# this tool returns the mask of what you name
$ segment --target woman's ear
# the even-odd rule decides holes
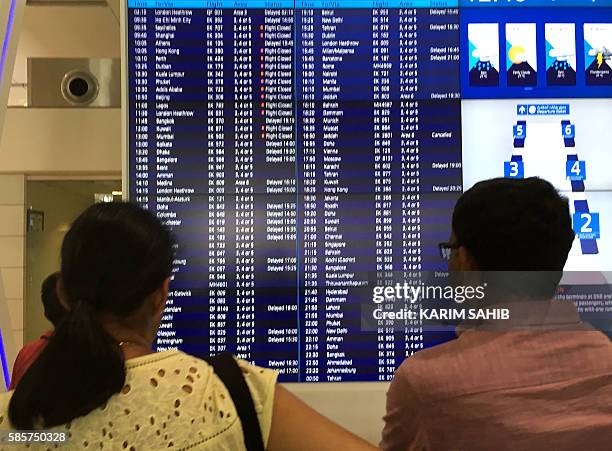
[[[169,293],[169,286],[171,277],[166,278],[157,292],[157,296],[155,296],[153,307],[155,316],[161,316],[165,308]]]
[[[56,294],[62,307],[67,311],[68,311],[72,310],[66,299],[65,289],[64,286],[63,279],[60,274],[60,276],[57,281],[55,289],[56,289]]]

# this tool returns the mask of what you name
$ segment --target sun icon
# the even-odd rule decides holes
[[[512,63],[517,65],[522,63],[526,61],[526,54],[525,49],[521,46],[512,46],[508,52],[508,56]]]

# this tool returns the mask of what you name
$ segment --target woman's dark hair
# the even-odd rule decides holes
[[[59,324],[45,349],[28,370],[14,392],[9,405],[9,418],[14,428],[25,430],[64,424],[101,406],[113,395],[121,390],[125,382],[124,358],[118,344],[104,328],[97,318],[100,313],[123,317],[137,310],[149,295],[162,286],[165,279],[171,275],[173,256],[173,243],[170,235],[153,214],[129,203],[99,203],[88,208],[77,218],[64,238],[61,253],[61,274],[66,302],[71,308],[64,320]]]

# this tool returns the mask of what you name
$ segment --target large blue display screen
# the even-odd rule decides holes
[[[371,330],[363,327],[362,307],[371,301],[373,287],[400,278],[417,282],[424,271],[446,271],[437,244],[448,239],[453,204],[462,191],[483,178],[543,176],[569,196],[578,236],[567,266],[572,269],[612,270],[612,245],[604,226],[612,217],[612,182],[603,162],[611,162],[604,133],[612,121],[612,1],[408,1],[128,0],[126,18],[128,190],[131,200],[154,212],[175,233],[178,243],[171,294],[157,338],[157,350],[178,348],[198,356],[230,351],[247,360],[280,370],[282,381],[388,381],[399,364],[416,351],[453,337],[452,332],[427,332],[418,321],[407,321],[403,329],[381,322]]]

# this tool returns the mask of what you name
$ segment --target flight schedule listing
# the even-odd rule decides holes
[[[129,176],[130,198],[153,213],[172,230],[177,241],[171,290],[156,342],[157,350],[177,348],[201,357],[227,351],[256,364],[277,369],[283,382],[390,381],[397,366],[408,356],[440,339],[429,335],[417,320],[406,320],[403,326],[364,317],[364,306],[371,306],[373,287],[401,281],[419,281],[423,271],[445,271],[436,243],[448,239],[452,206],[462,191],[459,18],[456,2],[434,1],[140,1],[128,1],[127,33]]]

